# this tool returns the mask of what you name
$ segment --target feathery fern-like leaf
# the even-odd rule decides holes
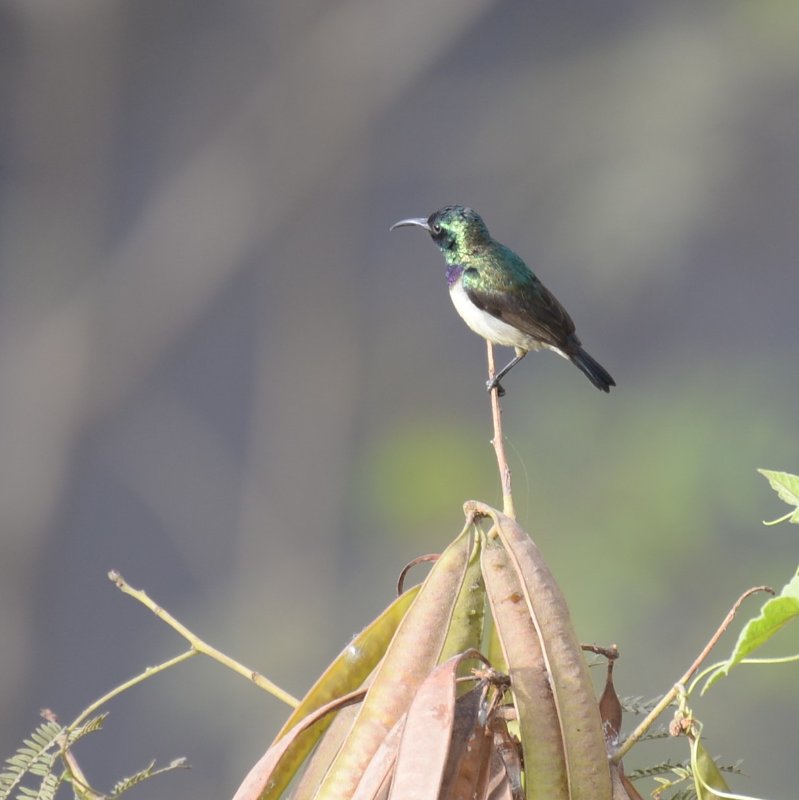
[[[61,782],[61,778],[62,777],[50,771],[44,778],[37,792],[31,796],[36,798],[36,800],[53,800],[57,790]]]
[[[108,800],[114,800],[133,787],[142,782],[156,776],[182,768],[189,768],[185,758],[179,758],[174,760],[167,765],[155,770],[155,760],[151,761],[148,766],[136,773],[117,782],[108,796]]]
[[[695,788],[693,786],[687,787],[680,790],[670,797],[669,800],[697,800],[697,796]]]
[[[620,697],[620,701],[623,711],[627,713],[632,713],[638,715],[644,715],[649,713],[662,699],[664,695],[660,695],[653,698],[646,699],[641,696]],[[675,701],[669,705],[676,705]]]
[[[668,731],[668,726],[664,725],[661,725],[656,728],[641,736],[639,742],[671,738],[672,734]]]
[[[31,733],[30,738],[24,740],[22,746],[10,757],[6,760],[3,770],[0,774],[0,800],[7,800],[15,789],[23,790],[21,782],[25,775],[30,772],[38,776],[45,776],[50,772],[56,753],[49,751],[54,747],[56,739],[64,728],[52,721],[46,721],[39,726]]]
[[[89,720],[85,723],[70,731],[67,740],[67,746],[68,748],[88,734],[101,730],[105,721],[108,716],[109,712],[102,712]]]
[[[693,772],[690,761],[676,762],[667,760],[661,763],[637,769],[626,774],[627,779],[634,781],[644,778],[653,778],[660,786],[660,793],[655,795],[661,800],[696,800],[697,796],[693,779]],[[740,767],[741,761],[726,765],[717,765],[721,772],[736,774],[742,774]],[[668,790],[690,781],[690,785],[681,787],[671,795],[665,794]],[[669,773],[673,774],[673,778],[659,777]]]
[[[637,769],[625,774],[627,778],[632,781],[663,774],[680,771],[680,773],[685,772],[687,776],[690,766],[690,761],[678,762],[673,762],[669,759],[660,763]],[[680,774],[681,778],[685,776]]]

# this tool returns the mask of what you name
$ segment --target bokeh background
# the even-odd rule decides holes
[[[340,648],[390,600],[399,568],[416,554],[440,551],[462,526],[461,503],[470,498],[501,502],[491,447],[483,342],[467,330],[449,304],[440,255],[421,231],[387,232],[391,222],[458,202],[478,208],[494,234],[522,254],[570,309],[587,348],[613,373],[619,389],[603,396],[575,369],[548,353],[530,357],[506,381],[505,423],[520,518],[544,551],[569,598],[580,638],[621,647],[617,687],[628,696],[662,694],[687,667],[740,592],[753,583],[784,584],[797,565],[796,529],[759,524],[785,512],[755,468],[798,470],[799,5],[781,0],[690,2],[452,0],[230,1],[9,0],[0,6],[0,755],[9,755],[49,706],[66,721],[112,686],[183,649],[182,640],[106,580],[114,567],[212,643],[299,695]],[[193,768],[146,785],[138,797],[229,797],[287,713],[279,703],[210,660],[195,659],[114,701],[106,728],[78,750],[84,767],[101,790],[155,758],[187,756]],[[774,798],[796,797],[797,669],[738,672],[696,705],[712,753],[746,761],[738,790]],[[683,746],[637,747],[627,767],[686,755]]]

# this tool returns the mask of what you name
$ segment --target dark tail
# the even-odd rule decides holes
[[[595,387],[604,392],[609,392],[610,387],[616,385],[614,380],[610,374],[592,357],[583,349],[581,348],[575,352],[569,355],[570,360],[585,374]]]

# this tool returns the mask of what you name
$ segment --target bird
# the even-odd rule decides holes
[[[427,218],[408,218],[396,222],[390,230],[413,225],[425,229],[443,254],[446,264],[446,276],[450,297],[458,313],[472,331],[494,344],[514,348],[516,356],[487,383],[488,392],[496,388],[501,397],[505,392],[499,381],[530,352],[546,348],[569,360],[580,369],[597,389],[607,393],[615,383],[608,371],[587,353],[575,331],[575,324],[563,306],[516,253],[493,238],[482,218],[471,208],[459,205],[450,205],[436,211]]]

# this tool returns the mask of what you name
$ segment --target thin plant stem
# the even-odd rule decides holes
[[[150,609],[158,618],[171,627],[187,640],[192,648],[189,654],[201,653],[217,661],[250,681],[290,706],[296,708],[299,704],[299,700],[256,671],[246,667],[202,640],[165,610],[154,602],[143,590],[135,589],[128,584],[118,571],[113,570],[108,573],[109,579],[124,593],[129,595]]]
[[[80,713],[78,717],[73,720],[67,728],[67,732],[73,730],[96,711],[114,698],[136,685],[198,654],[198,650],[192,648],[156,666],[147,667],[144,671],[114,688],[94,702]]]
[[[70,724],[63,728],[55,740],[61,749],[61,757],[65,763],[69,781],[72,783],[76,795],[87,800],[102,800],[107,796],[94,790],[89,783],[83,771],[68,745],[71,732],[75,730],[88,718],[114,698],[136,685],[198,654],[197,650],[192,648],[156,666],[147,668],[142,672],[114,688],[85,708]],[[57,723],[57,717],[50,709],[43,709],[42,716],[48,721]]]
[[[70,735],[88,718],[113,699],[134,686],[198,654],[198,650],[191,649],[153,667],[147,667],[144,671],[114,688],[85,708],[70,724],[63,728],[55,740],[59,745],[61,757],[66,766],[66,778],[73,785],[76,797],[80,797],[84,800],[104,800],[108,796],[93,789],[70,747],[69,743]],[[57,715],[49,709],[43,709],[41,714],[44,719],[57,724]],[[173,768],[179,764],[185,766],[185,759],[176,759],[168,769]]]
[[[658,703],[627,738],[611,758],[611,763],[618,764],[624,756],[643,735],[660,715],[676,698],[681,693],[685,693],[685,686],[707,657],[712,649],[730,625],[743,601],[753,594],[764,591],[774,595],[774,590],[767,586],[757,586],[749,589],[740,596],[716,631],[689,668],[671,689]]]
[[[503,498],[503,513],[514,520],[516,516],[512,493],[511,472],[506,458],[502,428],[501,411],[499,396],[499,387],[495,385],[490,394],[494,435],[492,441],[497,459]],[[494,357],[493,344],[487,340],[488,379],[492,381],[496,373]]]
[[[80,788],[81,796],[87,800],[104,800],[104,796],[92,789],[86,777],[75,756],[68,747],[69,733],[85,716],[85,712],[67,728],[63,728],[55,739],[61,750],[61,757],[67,766],[67,773],[72,783]],[[57,715],[49,709],[43,709],[41,713],[42,717],[51,722],[58,724]]]
[[[742,665],[780,665],[799,662],[799,654],[794,654],[789,656],[785,656],[754,658],[745,658],[736,663]],[[692,694],[698,684],[709,675],[723,666],[728,662],[725,660],[710,665],[696,675],[692,682],[688,687],[687,694]]]

